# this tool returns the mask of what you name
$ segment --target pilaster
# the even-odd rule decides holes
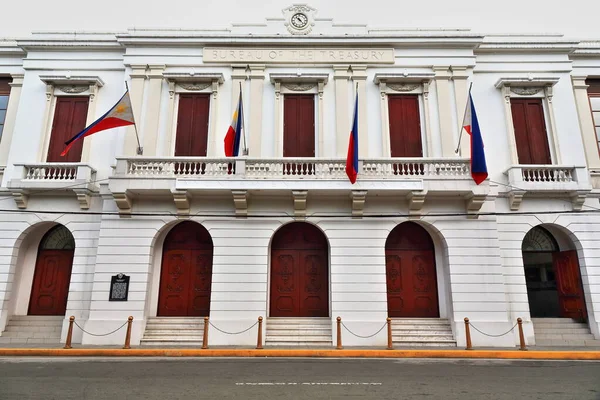
[[[467,66],[452,66],[452,77],[454,84],[455,99],[457,107],[457,116],[459,135],[461,130],[468,98],[468,79],[469,75]],[[460,155],[463,157],[470,157],[470,140],[469,136],[466,132],[462,132],[463,136],[460,147]]]
[[[8,157],[12,140],[17,111],[20,99],[22,89],[24,74],[12,74],[12,81],[10,84],[11,88],[9,97],[2,135],[2,139],[0,142],[0,169],[6,166],[8,161]],[[2,178],[0,174],[0,186]]]
[[[437,94],[439,119],[442,150],[442,157],[455,157],[455,147],[453,131],[453,124],[450,89],[449,81],[452,77],[448,66],[441,66],[439,67],[434,67],[435,78]]]
[[[600,169],[600,156],[598,150],[597,141],[592,113],[590,112],[590,108],[587,90],[588,86],[586,83],[586,76],[571,76],[577,111],[578,112],[580,128],[585,151],[588,168],[593,169]],[[2,165],[1,160],[0,165]]]
[[[511,103],[510,86],[505,86],[501,88],[504,99],[505,121],[507,128],[508,138],[508,142],[510,147],[511,165],[518,165],[518,156],[515,137],[514,127],[512,115]],[[516,205],[517,208],[522,200],[522,196],[515,196],[516,201],[511,201],[511,204],[517,204]],[[514,207],[511,205],[511,209]]]
[[[368,147],[368,115],[367,104],[366,81],[367,77],[366,66],[352,66],[352,80],[358,83],[358,94],[359,98],[358,103],[358,119],[359,157],[365,158],[369,156]],[[349,132],[348,130],[347,136],[349,136]]]
[[[348,81],[350,77],[349,70],[349,65],[334,65],[335,97],[336,127],[336,157],[345,157],[347,154],[350,129],[350,124],[348,90]]]
[[[263,107],[263,97],[265,74],[265,65],[256,65],[250,65],[250,102],[249,135],[248,139],[249,155],[253,157],[261,157],[261,150]]]
[[[147,101],[145,119],[143,122],[143,152],[145,156],[156,156],[159,125],[160,107],[162,89],[164,65],[149,65],[149,69],[148,76],[149,80]]]
[[[134,118],[138,128],[140,128],[142,123],[141,119],[144,91],[144,85],[146,77],[146,65],[131,65],[131,75],[130,73],[131,82],[129,90]],[[138,145],[136,135],[136,128],[128,125],[124,141],[123,154],[127,156],[136,155]]]

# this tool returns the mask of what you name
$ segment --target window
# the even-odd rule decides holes
[[[391,157],[422,157],[423,153],[420,120],[418,95],[388,95],[390,142]]]
[[[552,164],[551,157],[543,111],[542,99],[536,98],[511,98],[511,107],[518,158],[519,164]]]
[[[600,151],[600,79],[589,79],[585,82],[588,86],[588,93],[593,119],[595,132],[596,136],[596,140]]]
[[[10,91],[10,86],[11,78],[0,78],[0,140],[2,139],[2,135],[6,116],[8,106],[8,102]]]
[[[70,151],[64,157],[60,155],[65,147],[65,142],[85,128],[88,110],[89,97],[79,97],[64,96],[56,98],[56,105],[46,162],[80,162],[83,148],[83,140],[76,141]]]
[[[315,103],[313,94],[286,94],[284,97],[284,130],[283,135],[284,139],[283,154],[284,157],[314,157],[315,153]]]
[[[210,100],[210,94],[182,94],[179,95],[179,104],[177,120],[176,142],[175,149],[175,156],[201,156],[205,157],[207,153]]]

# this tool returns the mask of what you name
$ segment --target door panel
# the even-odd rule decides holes
[[[66,147],[65,142],[78,133],[85,129],[87,117],[89,97],[57,97],[51,134],[47,157],[47,162],[80,162],[84,140],[79,140],[74,143],[70,151],[63,157],[59,155]]]
[[[303,250],[299,251],[300,267],[300,288],[299,316],[308,317],[325,317],[329,316],[328,287],[328,280],[327,255],[320,251]]]
[[[191,276],[189,278],[192,283],[192,290],[190,290],[190,297],[188,311],[188,316],[208,316],[210,308],[211,285],[212,279],[212,251],[200,250],[194,250],[192,253],[192,259],[193,263],[190,269]]]
[[[207,156],[208,129],[209,119],[210,98],[210,94],[180,94],[177,122],[177,127],[175,151],[175,156]]]
[[[416,95],[388,95],[389,118],[390,138],[390,148],[392,157],[422,157],[423,153],[422,146],[418,98]]]
[[[284,134],[283,153],[284,157],[314,157],[315,153],[315,140],[314,95],[284,95]]]
[[[439,310],[437,290],[437,278],[433,251],[427,250],[420,251],[402,250],[386,250],[386,269],[388,304],[388,316],[392,318],[397,317],[439,317]]]
[[[551,158],[545,122],[544,117],[544,113],[541,99],[522,99],[511,99],[511,106],[517,151],[520,164],[551,164]]]
[[[565,317],[584,320],[588,318],[586,313],[584,295],[582,286],[578,258],[575,250],[568,251],[553,253],[553,262],[556,275],[560,312],[561,317]]]
[[[190,281],[189,279],[192,250],[169,250],[164,253],[161,272],[161,280],[159,296],[158,311],[158,316],[188,316],[188,305],[190,297]]]
[[[299,316],[299,292],[299,279],[300,275],[299,270],[299,250],[272,250],[271,283],[270,299],[271,298],[270,316],[275,317],[292,317]]]
[[[38,256],[34,276],[29,306],[29,315],[65,315],[71,274],[74,250],[41,250]]]

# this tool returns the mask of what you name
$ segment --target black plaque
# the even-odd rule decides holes
[[[128,293],[129,287],[130,277],[123,274],[119,274],[111,277],[109,301],[127,301],[128,297]]]

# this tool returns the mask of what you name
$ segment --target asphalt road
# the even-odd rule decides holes
[[[555,399],[600,400],[600,362],[558,362],[463,360],[381,360],[347,359],[114,359],[0,359],[0,400],[26,400],[30,399],[57,400],[142,399],[147,400],[218,399],[346,399],[512,399]]]

